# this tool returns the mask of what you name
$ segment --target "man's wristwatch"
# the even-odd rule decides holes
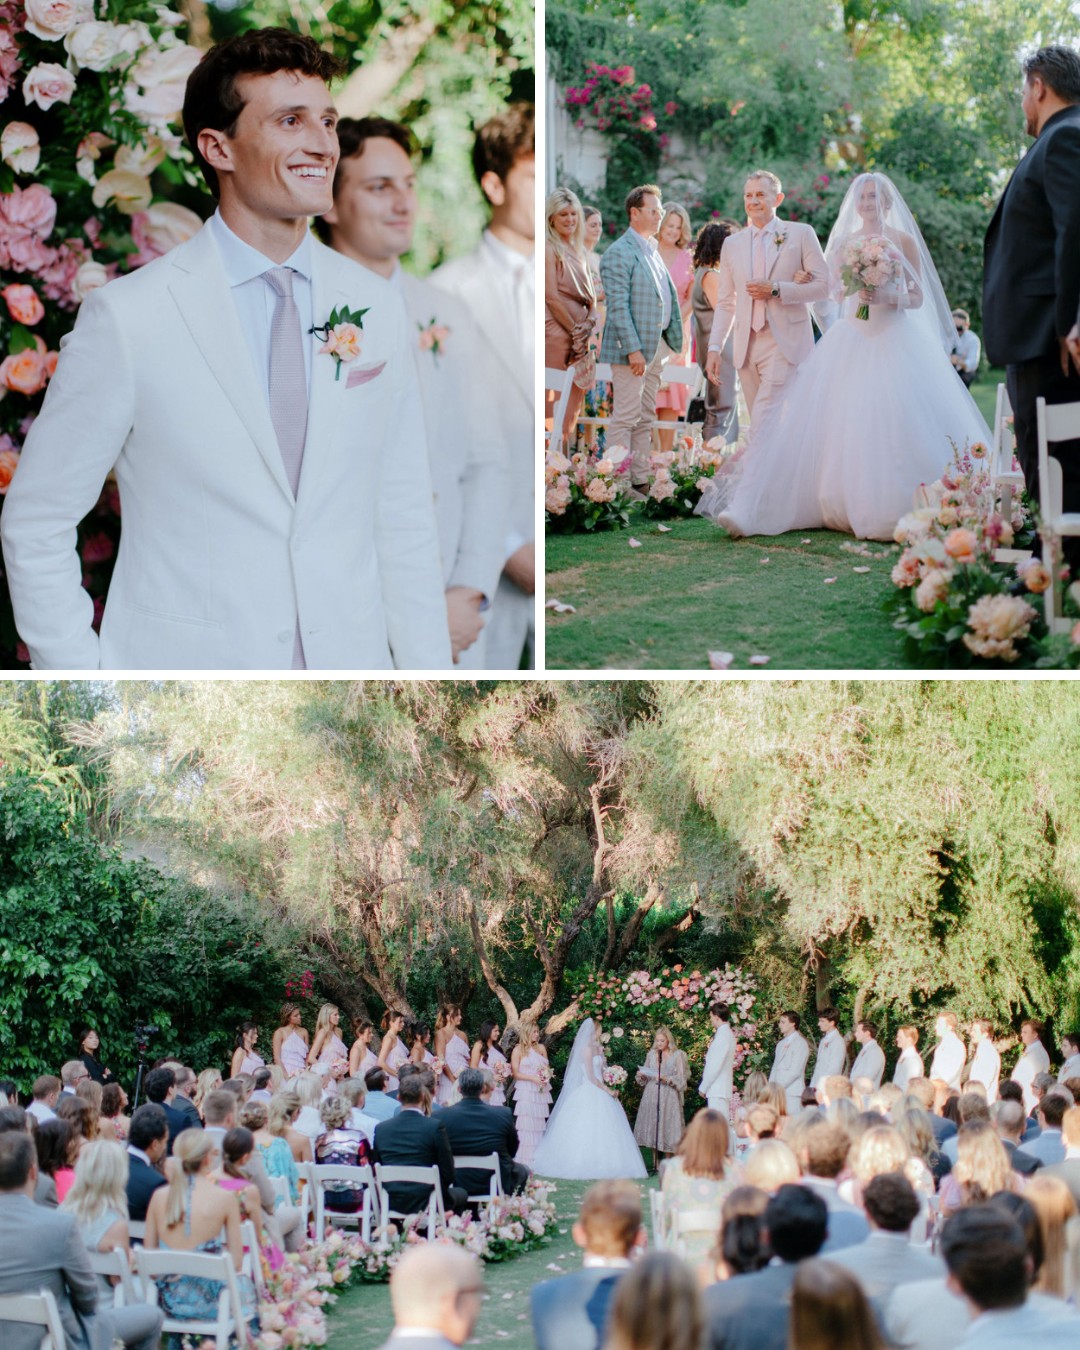
[[[774,298],[779,297],[780,293],[780,288],[779,283],[774,281],[772,284],[772,295]]]

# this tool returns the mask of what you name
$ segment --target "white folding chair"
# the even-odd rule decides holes
[[[1048,404],[1042,397],[1036,403],[1037,421],[1040,509],[1042,529],[1055,536],[1080,536],[1080,513],[1063,511],[1063,479],[1061,462],[1049,452],[1049,444],[1080,438],[1080,403]],[[1072,623],[1057,612],[1057,586],[1052,584],[1044,594],[1046,621],[1051,632],[1068,632]],[[1047,564],[1055,571],[1060,559],[1046,558]]]
[[[120,1281],[113,1287],[116,1306],[130,1306],[147,1301],[146,1293],[137,1284],[131,1268],[128,1250],[119,1247],[105,1252],[94,1250],[89,1252],[90,1263],[95,1274]]]
[[[666,1200],[662,1191],[658,1187],[649,1191],[650,1210],[652,1233],[652,1245],[659,1250],[665,1250],[668,1243],[668,1223],[666,1209]]]
[[[420,1212],[426,1215],[426,1231],[429,1237],[445,1227],[446,1218],[442,1195],[439,1168],[435,1163],[425,1167],[417,1166],[396,1166],[376,1163],[374,1168],[376,1188],[380,1213],[380,1227],[384,1229],[392,1219],[406,1220],[412,1216],[392,1208],[386,1186],[403,1183],[423,1184],[431,1188],[426,1210]]]
[[[989,470],[992,481],[1002,494],[1002,514],[1007,520],[1011,513],[1013,496],[1024,489],[1023,473],[1014,464],[1014,434],[1011,426],[1006,424],[1013,415],[1005,384],[999,382],[997,386],[995,413],[989,460]]]
[[[145,1239],[146,1224],[145,1221],[139,1221],[129,1220],[128,1226],[130,1239],[132,1246],[143,1243]]]
[[[468,1195],[469,1203],[486,1203],[493,1219],[497,1203],[505,1194],[502,1185],[500,1155],[494,1151],[488,1155],[454,1155],[455,1172],[464,1170],[485,1171],[491,1173],[488,1192]]]
[[[7,1323],[27,1324],[42,1327],[42,1339],[38,1350],[66,1350],[66,1338],[55,1297],[50,1290],[42,1290],[39,1294],[0,1295],[0,1324]],[[6,1343],[7,1338],[0,1332],[0,1343]]]
[[[136,1251],[137,1267],[146,1289],[155,1302],[161,1303],[155,1279],[171,1276],[190,1276],[218,1281],[222,1286],[218,1302],[217,1316],[214,1320],[184,1319],[165,1316],[163,1334],[175,1333],[183,1337],[213,1337],[219,1350],[226,1350],[233,1334],[241,1344],[246,1342],[246,1332],[236,1271],[229,1253],[215,1254],[166,1250],[148,1250],[141,1246]]]
[[[337,1226],[357,1226],[364,1243],[371,1243],[373,1212],[376,1204],[374,1175],[369,1165],[311,1164],[309,1170],[315,1205],[315,1240],[320,1243],[323,1239],[326,1220]],[[338,1186],[353,1190],[363,1188],[361,1209],[354,1212],[337,1211],[327,1206],[327,1189],[331,1192]]]
[[[704,374],[696,363],[690,366],[666,364],[661,377],[660,389],[676,385],[685,389],[688,403],[698,396],[704,383]],[[659,451],[662,447],[660,438],[662,432],[690,432],[695,425],[684,419],[679,419],[664,421],[657,419],[652,422],[653,449]]]
[[[595,417],[583,415],[579,415],[576,420],[576,428],[583,428],[592,429],[593,435],[600,426],[606,428],[610,426],[610,418]],[[597,384],[602,383],[610,383],[613,377],[611,364],[603,364],[597,363],[595,378]]]
[[[707,1235],[715,1242],[720,1226],[720,1212],[716,1209],[685,1210],[673,1208],[670,1219],[670,1250],[685,1258],[687,1254],[686,1238],[690,1235]]]
[[[286,1205],[292,1205],[291,1193],[288,1180],[285,1176],[269,1176],[268,1179],[278,1198]]]
[[[545,368],[545,392],[557,395],[551,431],[545,430],[545,439],[548,446],[557,449],[561,447],[561,429],[565,421],[566,409],[572,392],[575,369],[572,365],[567,369]]]

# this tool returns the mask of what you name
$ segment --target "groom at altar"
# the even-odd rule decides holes
[[[295,669],[450,668],[451,658],[430,479],[405,309],[390,284],[311,238],[308,218],[330,209],[338,152],[336,116],[327,87],[341,64],[307,37],[272,27],[237,35],[209,50],[188,79],[183,115],[186,138],[220,207],[204,228],[169,254],[89,294],[63,349],[41,413],[30,432],[3,511],[3,544],[17,626],[36,668]],[[107,473],[115,469],[123,510],[123,533],[99,639],[75,547],[76,527],[97,500]]]
[[[719,381],[721,353],[734,324],[734,361],[751,416],[758,423],[794,370],[815,349],[808,305],[828,298],[827,268],[818,238],[810,225],[778,219],[775,212],[784,198],[780,179],[769,170],[750,173],[743,188],[748,227],[725,240],[720,257],[718,296],[710,338],[706,369],[709,380]],[[797,282],[796,273],[809,273],[810,281]]]

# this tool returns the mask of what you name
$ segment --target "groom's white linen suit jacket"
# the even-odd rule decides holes
[[[255,368],[211,229],[206,227],[161,259],[90,294],[67,338],[42,413],[30,432],[3,511],[3,543],[17,624],[36,668],[289,668],[298,621],[309,669],[450,668],[451,660],[427,456],[404,306],[387,282],[312,240],[313,322],[323,324],[335,306],[364,309],[362,356],[335,376],[334,358],[312,351],[308,420],[302,472],[296,499],[289,488],[262,378]],[[75,544],[76,523],[94,506],[106,474],[115,467],[123,515],[122,538],[99,639],[91,629],[92,601],[82,588]]]
[[[729,1102],[733,1092],[733,1073],[735,1038],[729,1023],[722,1022],[716,1031],[708,1049],[699,1090],[706,1098],[710,1106],[721,1101]]]
[[[776,232],[784,236],[781,246],[768,240],[766,278],[779,283],[780,295],[766,301],[766,324],[784,357],[794,365],[806,359],[814,347],[808,304],[828,298],[828,269],[815,231],[807,224],[777,219]],[[718,295],[708,349],[721,351],[734,324],[733,360],[737,369],[745,364],[751,329],[753,300],[746,292],[746,284],[755,278],[752,256],[752,229],[746,228],[723,241],[718,274]],[[813,274],[813,281],[801,285],[792,279],[799,269]]]

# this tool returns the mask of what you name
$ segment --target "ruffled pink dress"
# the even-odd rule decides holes
[[[543,1135],[551,1107],[552,1095],[549,1084],[542,1087],[517,1077],[514,1081],[514,1109],[519,1142],[516,1161],[531,1166],[536,1149]],[[518,1072],[538,1076],[541,1070],[549,1067],[547,1058],[533,1047],[522,1056]]]
[[[286,1080],[291,1080],[305,1071],[309,1046],[296,1031],[291,1031],[287,1037],[283,1039],[280,1049],[281,1064]]]
[[[495,1074],[496,1082],[490,1101],[492,1105],[506,1105],[505,1084],[510,1081],[510,1068],[509,1061],[499,1048],[494,1046],[488,1048],[486,1060],[481,1060],[481,1065]],[[500,1076],[502,1069],[505,1069],[505,1076]]]
[[[334,1034],[325,1042],[313,1067],[315,1071],[327,1077],[332,1067],[335,1062],[348,1062],[348,1049],[344,1042],[339,1035]]]
[[[240,1066],[240,1074],[253,1075],[256,1070],[265,1066],[265,1060],[255,1052],[253,1051],[246,1054]]]
[[[464,1068],[468,1068],[470,1061],[470,1048],[467,1042],[456,1032],[447,1042],[445,1053],[445,1063],[456,1078]],[[460,1099],[456,1082],[451,1082],[444,1073],[440,1078],[437,1091],[437,1101],[443,1105],[451,1105]]]
[[[399,1081],[396,1071],[409,1059],[409,1052],[399,1037],[388,1054],[386,1062],[391,1071],[388,1076],[388,1080],[384,1090],[388,1093],[398,1091]]]

